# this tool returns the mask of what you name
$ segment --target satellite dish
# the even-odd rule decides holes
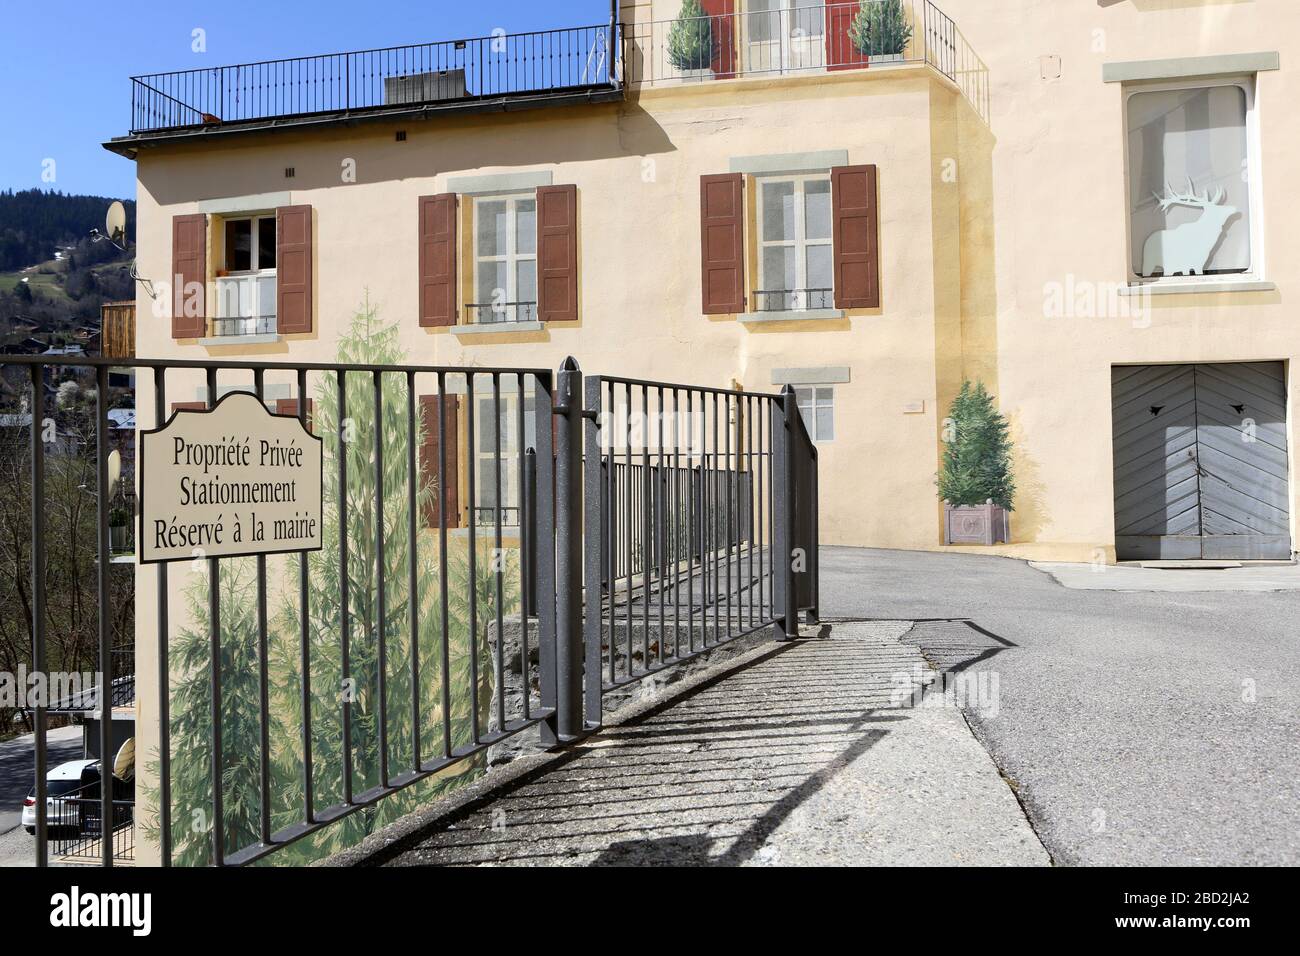
[[[126,211],[121,201],[115,201],[110,204],[106,217],[106,234],[109,239],[116,244],[121,245],[125,243]]]
[[[112,450],[108,457],[108,493],[110,498],[113,495],[119,483],[121,475],[121,453],[117,450]]]
[[[134,775],[135,743],[134,736],[125,741],[115,757],[112,768],[112,775],[120,780],[127,781],[132,780]]]

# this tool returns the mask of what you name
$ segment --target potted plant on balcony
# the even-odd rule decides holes
[[[1009,541],[1009,521],[1015,489],[1011,463],[1012,446],[1006,420],[995,408],[994,401],[982,384],[966,381],[952,404],[944,431],[945,448],[938,483],[939,493],[944,502],[944,544],[975,544],[992,545]]]
[[[682,7],[669,32],[667,47],[667,55],[671,65],[679,71],[684,80],[700,80],[712,77],[712,29],[711,20],[705,13],[700,0],[684,0]]]
[[[872,63],[902,62],[913,32],[901,0],[861,0],[860,8],[855,15],[849,29],[849,37],[856,50]]]

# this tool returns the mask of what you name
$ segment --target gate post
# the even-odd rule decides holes
[[[559,368],[553,412],[557,417],[556,556],[556,657],[557,689],[555,729],[560,742],[573,739],[583,732],[582,514],[583,510],[582,415],[583,377],[575,359],[569,356]]]
[[[610,502],[602,449],[601,392],[602,380],[598,375],[586,379],[585,414],[593,420],[585,425],[584,461],[584,529],[588,537],[585,552],[586,605],[583,638],[585,649],[585,725],[587,730],[599,729],[603,722],[602,629],[603,625],[602,580],[608,582],[611,605],[611,633],[614,581],[612,549],[606,547],[606,520],[612,520],[614,508]]]
[[[780,401],[771,404],[771,431],[773,451],[773,498],[775,510],[773,517],[773,611],[775,635],[778,640],[790,640],[798,637],[798,604],[793,559],[795,536],[795,465],[792,446],[793,416],[798,414],[795,395],[788,384],[782,391]]]

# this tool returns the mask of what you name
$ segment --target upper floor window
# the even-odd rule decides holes
[[[1247,80],[1217,80],[1188,85],[1186,81],[1131,90],[1127,97],[1127,114],[1132,274],[1139,279],[1243,274],[1259,271],[1260,253],[1252,205],[1258,201],[1255,173],[1255,143],[1254,86]]]
[[[277,219],[274,214],[224,220],[224,250],[223,265],[217,276],[217,309],[212,330],[214,336],[219,337],[276,333],[277,266]]]
[[[537,258],[537,197],[531,194],[517,196],[480,198],[474,201],[474,279],[475,301],[468,305],[471,321],[479,323],[528,322],[538,319]]]
[[[757,307],[761,311],[798,311],[833,307],[834,290],[831,183],[829,173],[758,179],[759,239],[759,282]]]

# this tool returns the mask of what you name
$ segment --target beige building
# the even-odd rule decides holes
[[[1018,487],[1009,543],[991,550],[1046,559],[1100,561],[1139,557],[1287,557],[1296,541],[1292,377],[1300,336],[1282,299],[1300,264],[1300,245],[1285,223],[1300,127],[1285,118],[1300,11],[1288,0],[965,0],[820,3],[815,0],[704,0],[705,20],[679,21],[679,0],[616,4],[609,25],[134,78],[133,131],[105,145],[138,163],[138,357],[331,363],[359,310],[396,329],[403,361],[429,366],[555,368],[571,354],[587,373],[769,392],[791,384],[819,451],[823,544],[940,549],[943,513],[935,488],[949,405],[965,379],[983,381],[1010,422]],[[156,753],[157,575],[136,576],[141,750]],[[445,420],[456,475],[447,524],[475,524],[485,484],[471,498],[468,409],[462,393]],[[166,380],[169,407],[207,402],[203,372],[175,369]],[[299,409],[296,377],[267,373],[265,399],[281,413]],[[137,398],[141,423],[158,420],[147,384]],[[187,573],[171,576],[169,606],[181,608]],[[507,484],[503,507],[518,506],[518,485]],[[218,388],[250,387],[228,374]]]
[[[233,71],[206,87],[181,74],[136,79],[136,131],[106,145],[138,163],[138,268],[158,297],[138,296],[140,357],[334,360],[338,335],[366,299],[399,333],[408,361],[442,365],[554,367],[573,354],[585,371],[767,391],[792,383],[820,447],[824,543],[899,548],[940,548],[942,508],[934,491],[947,408],[964,378],[983,380],[1011,423],[1019,490],[1006,553],[1082,561],[1143,556],[1288,556],[1295,538],[1290,363],[1300,340],[1282,299],[1299,250],[1284,221],[1298,127],[1286,119],[1289,46],[1300,36],[1300,10],[1283,0],[1253,2],[960,0],[889,2],[910,30],[901,47],[863,52],[853,33],[861,5],[794,0],[711,0],[704,25],[676,23],[678,0],[620,6],[621,45],[607,27],[558,32],[551,75],[530,72],[530,39],[488,37],[485,58],[420,46],[377,81],[374,62],[334,59],[324,68],[372,74],[325,89]],[[168,392],[175,404],[204,399],[198,380]],[[295,406],[289,381],[268,393]]]

